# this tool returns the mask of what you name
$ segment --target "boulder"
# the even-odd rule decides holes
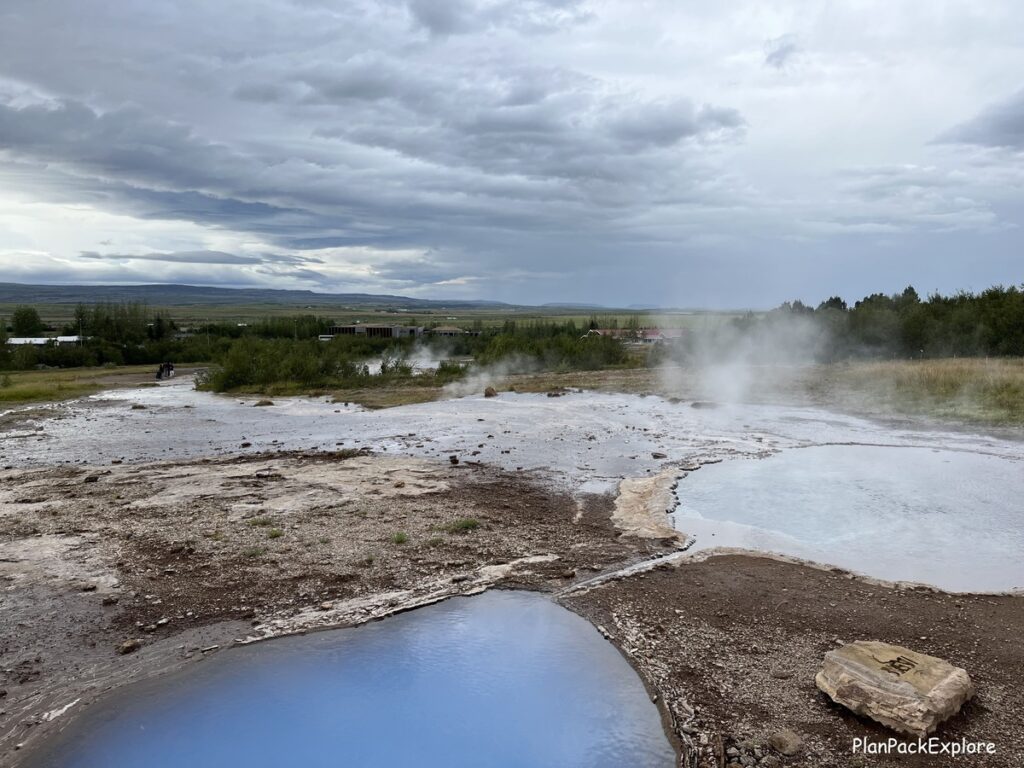
[[[973,686],[966,671],[938,658],[879,641],[855,641],[827,653],[823,666],[815,678],[818,688],[835,701],[856,713],[870,718],[896,731],[919,737],[929,736],[945,720],[956,713],[973,695]]]
[[[484,397],[488,398],[497,396],[497,390],[492,386],[487,386],[484,391]]]
[[[784,729],[771,735],[768,741],[770,747],[780,754],[787,756],[791,756],[797,754],[802,748],[802,740],[799,735],[789,729]]]

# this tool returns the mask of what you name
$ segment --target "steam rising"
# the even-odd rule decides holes
[[[667,393],[680,396],[694,393],[717,402],[737,403],[749,401],[754,395],[767,389],[776,390],[790,386],[799,368],[819,361],[829,348],[830,332],[810,316],[778,310],[759,320],[751,319],[724,323],[715,328],[703,330],[682,344],[671,347],[666,353],[666,358],[658,368],[660,383]]]
[[[452,397],[462,397],[482,393],[486,387],[495,385],[505,378],[513,375],[534,373],[540,370],[540,364],[536,359],[523,355],[518,354],[507,357],[496,363],[485,366],[475,366],[471,368],[465,377],[460,380],[444,385],[445,394]]]

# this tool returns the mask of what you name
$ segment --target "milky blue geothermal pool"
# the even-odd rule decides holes
[[[935,448],[864,445],[824,445],[783,451],[764,459],[737,459],[704,467],[684,478],[676,491],[681,503],[673,516],[676,527],[696,537],[698,548],[730,546],[773,551],[856,570],[883,579],[922,582],[957,591],[1004,591],[1024,586],[1024,463],[1015,457]]]
[[[37,765],[70,768],[290,768],[404,768],[637,768],[673,766],[675,760],[656,709],[637,676],[617,651],[589,623],[542,596],[519,592],[493,592],[470,598],[458,598],[355,629],[329,631],[233,649],[177,675],[132,688],[88,712]]]

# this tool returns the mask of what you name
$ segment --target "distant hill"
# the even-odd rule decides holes
[[[358,293],[333,294],[299,290],[206,287],[185,285],[36,285],[12,283],[0,283],[0,303],[49,304],[70,304],[104,302],[139,301],[158,306],[237,305],[265,304],[306,307],[398,307],[410,309],[445,308],[507,308],[513,306],[502,302],[479,300],[430,300],[394,295],[382,295]]]
[[[565,303],[546,303],[540,306],[544,308],[574,309],[581,310],[603,310],[608,308],[603,305],[584,303],[577,303],[567,302]]]

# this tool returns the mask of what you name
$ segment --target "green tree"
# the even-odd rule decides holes
[[[36,336],[42,333],[46,329],[37,310],[33,307],[25,305],[21,305],[16,307],[12,315],[12,329],[15,336],[24,337]]]

